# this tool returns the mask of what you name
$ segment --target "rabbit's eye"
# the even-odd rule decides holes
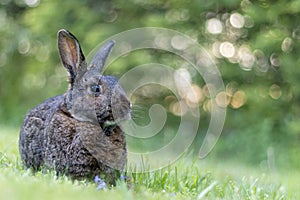
[[[92,92],[98,94],[102,92],[102,87],[99,85],[91,85],[90,88]]]

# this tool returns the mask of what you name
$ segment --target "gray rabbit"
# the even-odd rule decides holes
[[[120,172],[124,169],[126,161],[126,147],[125,134],[121,129],[117,122],[130,118],[131,107],[130,103],[121,87],[119,85],[117,79],[111,76],[107,76],[100,74],[103,68],[106,60],[115,42],[110,41],[102,46],[96,54],[88,67],[78,41],[75,36],[66,30],[60,30],[58,33],[58,47],[61,59],[64,66],[68,72],[69,88],[65,94],[53,97],[47,100],[30,111],[25,118],[20,132],[19,147],[21,158],[25,166],[37,170],[44,168],[54,169],[59,174],[65,174],[75,179],[92,178],[97,175],[104,178],[108,183],[114,183],[116,179],[116,172]]]

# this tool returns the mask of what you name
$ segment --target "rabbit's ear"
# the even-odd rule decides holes
[[[86,67],[85,58],[83,54],[79,43],[75,36],[71,33],[66,30],[63,29],[58,32],[58,47],[60,56],[63,64],[66,69],[68,70],[69,74],[69,79],[71,86],[73,85],[76,77],[82,75],[87,71]]]
[[[92,70],[96,70],[97,72],[101,72],[104,66],[105,62],[107,59],[115,43],[113,40],[111,40],[103,45],[98,51],[93,58],[90,64],[90,69]]]

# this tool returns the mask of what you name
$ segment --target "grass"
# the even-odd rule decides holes
[[[245,166],[241,167],[232,163],[224,163],[197,161],[186,158],[166,168],[153,172],[148,172],[137,174],[130,174],[132,187],[129,189],[125,182],[121,181],[113,188],[104,190],[96,190],[97,186],[96,183],[85,181],[71,181],[68,177],[62,176],[57,178],[53,172],[43,173],[39,172],[34,174],[29,170],[24,170],[20,160],[17,146],[18,140],[18,130],[2,127],[1,125],[0,134],[0,199],[83,199],[190,199],[296,199],[300,198],[299,191],[300,186],[299,181],[300,173],[291,171],[279,173],[280,172],[263,172],[257,169],[249,168]]]

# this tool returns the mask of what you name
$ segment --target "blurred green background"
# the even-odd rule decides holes
[[[60,62],[57,50],[56,34],[59,29],[64,28],[69,30],[77,36],[86,55],[98,44],[112,35],[137,27],[163,27],[179,31],[198,41],[211,55],[220,70],[226,88],[227,108],[226,122],[220,139],[210,156],[218,161],[233,160],[260,167],[264,169],[300,168],[300,66],[300,1],[277,1],[261,0],[255,1],[245,0],[241,1],[231,0],[176,0],[172,1],[158,0],[101,0],[75,0],[71,1],[47,0],[0,0],[0,126],[20,127],[24,116],[28,110],[47,98],[64,92],[67,87],[65,72]],[[137,65],[149,62],[163,63],[178,69],[182,68],[176,59],[161,52],[152,51],[150,52],[136,52],[124,59],[118,61],[114,64],[122,67],[108,69],[107,73],[120,77],[123,73]],[[198,99],[202,121],[199,130],[199,135],[192,146],[197,154],[209,121],[209,99],[204,96],[208,86],[196,76],[191,76],[197,92],[205,97]],[[176,107],[169,107],[168,124],[176,128],[179,119]],[[141,91],[138,99],[146,105],[141,105],[140,116],[144,116],[147,109],[146,102],[150,104],[160,98],[152,100]],[[150,146],[158,141],[143,141]],[[140,100],[147,97],[147,101]]]

